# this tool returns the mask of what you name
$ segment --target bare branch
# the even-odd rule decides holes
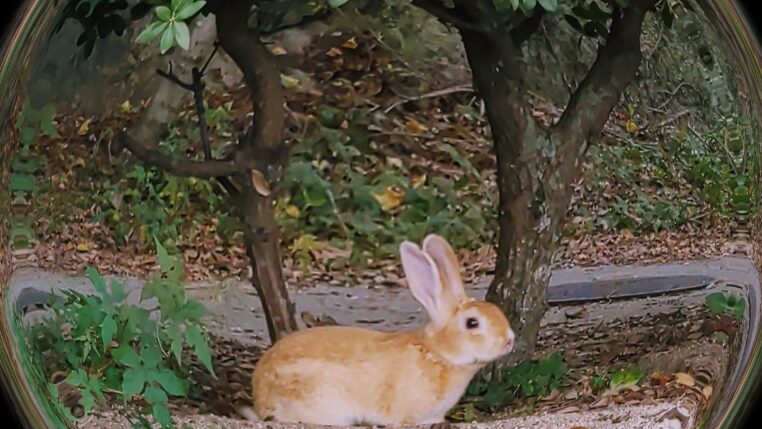
[[[214,48],[204,65],[200,70],[196,66],[192,70],[192,83],[183,82],[174,72],[172,62],[169,63],[169,70],[166,72],[160,69],[156,70],[157,74],[164,78],[189,91],[193,92],[196,111],[199,123],[200,132],[205,158],[208,161],[212,160],[211,141],[206,124],[204,98],[203,94],[205,89],[205,85],[203,81],[203,76],[206,70],[218,49],[219,43],[215,42]]]
[[[231,175],[235,173],[246,171],[246,166],[236,157],[232,160],[221,161],[217,160],[196,161],[188,159],[177,158],[163,153],[158,150],[148,148],[142,144],[137,142],[125,133],[121,132],[117,137],[117,141],[131,152],[138,158],[145,163],[162,169],[174,175],[181,177],[194,177],[206,179]]]
[[[566,145],[569,150],[580,152],[594,134],[600,132],[627,85],[635,79],[641,60],[640,36],[645,15],[656,0],[634,0],[626,9],[614,9],[610,32],[607,43],[599,48],[597,57],[591,68],[570,99],[553,132],[575,143]]]
[[[186,83],[181,80],[173,71],[173,66],[172,62],[169,62],[169,71],[164,71],[160,69],[157,69],[156,72],[158,75],[174,83],[184,89],[189,91],[193,91],[192,84]]]
[[[201,69],[201,75],[205,75],[206,71],[212,60],[216,54],[219,48],[219,41],[215,41],[214,46],[214,48],[204,65]]]
[[[203,94],[205,87],[204,83],[202,79],[203,74],[204,73],[195,67],[192,70],[192,80],[193,78],[192,88],[194,95],[194,101],[199,123],[200,135],[202,142],[204,154],[206,160],[212,160],[211,141],[208,130],[205,117],[206,113]]]

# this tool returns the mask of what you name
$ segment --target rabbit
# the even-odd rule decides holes
[[[467,297],[461,275],[459,261],[447,241],[438,235],[431,234],[425,238],[422,247],[406,240],[400,246],[401,262],[412,294],[428,313],[429,319],[423,328],[414,332],[384,332],[345,326],[319,326],[292,333],[279,340],[261,357],[252,374],[252,407],[247,407],[240,413],[250,420],[270,420],[293,423],[328,425],[410,425],[427,424],[446,428],[445,414],[458,402],[475,374],[486,365],[512,351],[515,335],[506,317],[497,305]]]

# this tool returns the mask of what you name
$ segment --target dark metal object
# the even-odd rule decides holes
[[[693,275],[689,276],[671,276],[630,278],[614,280],[605,280],[562,284],[548,288],[547,297],[549,304],[565,304],[640,297],[687,291],[703,288],[712,283],[716,279],[708,276]]]

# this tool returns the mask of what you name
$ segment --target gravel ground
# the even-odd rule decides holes
[[[693,426],[692,408],[689,403],[665,402],[645,405],[625,405],[584,412],[556,412],[527,416],[507,418],[490,422],[466,424],[452,424],[457,429],[580,429],[687,429]],[[251,422],[206,414],[204,415],[184,416],[176,418],[179,426],[194,429],[210,428],[239,429],[289,429],[318,427],[310,425],[284,424],[269,422]],[[133,427],[126,418],[113,412],[93,415],[78,420],[78,427],[82,429],[129,429]],[[351,427],[335,427],[339,429],[348,429]]]

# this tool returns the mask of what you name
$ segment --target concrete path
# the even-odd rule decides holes
[[[311,288],[289,289],[298,312],[307,311],[317,316],[329,315],[341,324],[370,327],[381,330],[406,330],[419,327],[424,321],[422,310],[407,289],[398,288],[359,286],[351,288],[319,284]],[[755,286],[759,285],[759,276],[750,259],[726,257],[714,260],[677,264],[668,264],[639,267],[635,266],[561,269],[553,272],[550,289],[564,288],[564,285],[625,279],[641,279],[646,282],[652,277],[697,275],[704,276],[732,285]],[[213,313],[211,329],[224,335],[247,341],[262,341],[267,337],[265,321],[259,299],[250,283],[230,282],[226,284],[188,284],[189,295],[203,302]],[[8,295],[12,302],[17,299],[23,305],[46,297],[46,293],[67,288],[88,292],[93,291],[88,279],[27,268],[16,271],[11,280]],[[622,312],[635,314],[646,309],[641,306],[653,300],[622,301],[619,305],[607,306],[608,316],[622,316]],[[696,293],[685,293],[663,302],[677,304],[700,300],[708,292],[696,291]],[[142,282],[137,279],[126,279],[130,302],[138,303]],[[486,292],[489,278],[472,288],[469,293],[481,299]],[[549,312],[548,317],[552,318],[556,312]],[[152,306],[156,304],[148,301],[145,305]]]

